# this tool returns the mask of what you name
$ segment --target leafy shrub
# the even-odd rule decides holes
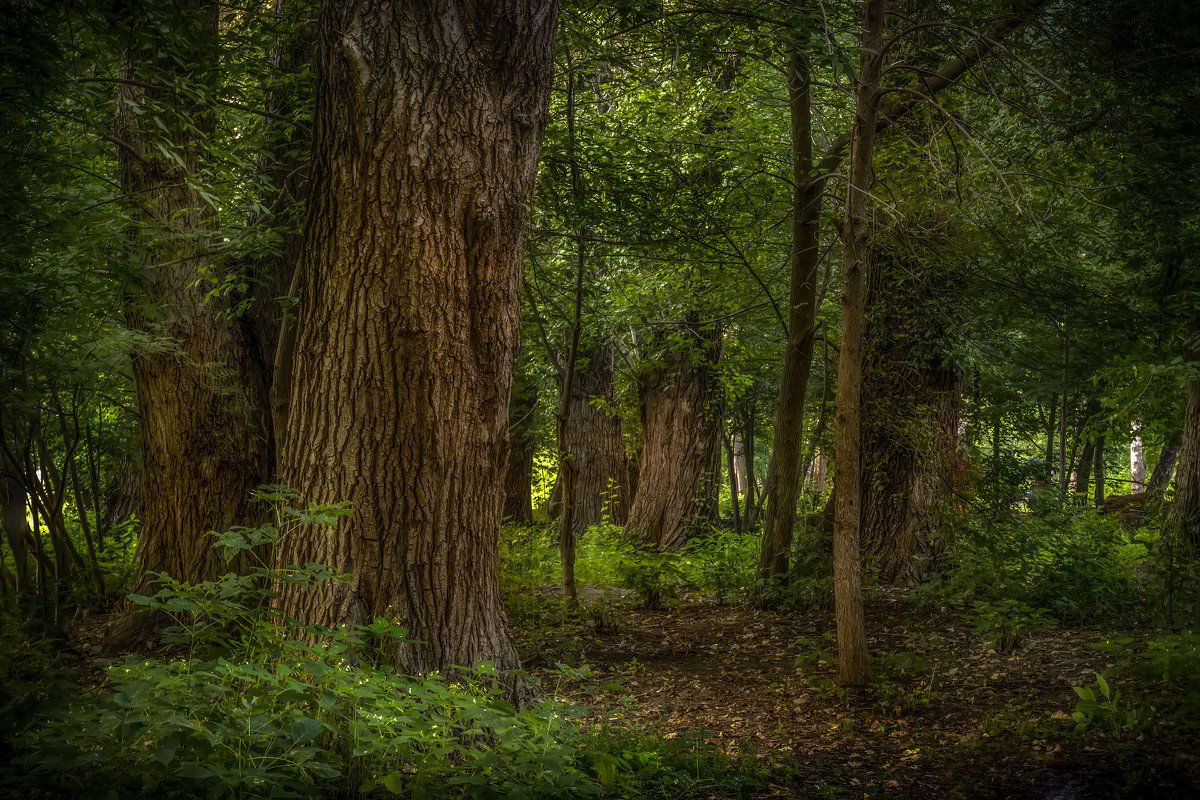
[[[976,632],[998,652],[1005,652],[1013,650],[1020,646],[1031,632],[1053,626],[1053,621],[1045,615],[1044,610],[1035,608],[1027,603],[1012,598],[994,601],[977,601],[974,605],[973,620]]]
[[[1200,634],[1187,630],[1179,632],[1164,634],[1140,644],[1127,635],[1096,644],[1097,651],[1116,657],[1114,665],[1119,670],[1133,674],[1148,682],[1161,685],[1165,695],[1173,700],[1166,707],[1180,713],[1180,717],[1186,724],[1194,726],[1200,718]]]
[[[765,604],[771,607],[802,614],[831,609],[833,605],[833,584],[832,539],[828,531],[819,526],[797,529],[791,555],[791,567],[784,579],[768,583],[760,588]]]
[[[275,523],[215,535],[226,557],[245,551],[259,553],[262,565],[249,576],[228,576],[192,586],[161,575],[161,590],[135,601],[174,618],[168,640],[186,649],[186,656],[171,660],[129,658],[106,669],[112,692],[80,700],[48,716],[17,740],[19,774],[6,779],[26,789],[48,789],[76,796],[127,796],[290,797],[344,792],[406,796],[524,797],[582,797],[600,793],[589,763],[578,755],[577,733],[567,709],[545,703],[518,710],[500,698],[502,678],[486,665],[450,675],[406,676],[378,663],[381,643],[403,637],[404,631],[382,618],[358,628],[316,629],[278,618],[265,603],[277,581],[313,586],[340,578],[316,564],[282,571],[267,568],[271,557],[260,553],[286,535],[300,535],[311,524],[329,525],[350,511],[344,506],[291,509],[295,495],[277,486],[259,495],[276,506]]]
[[[646,609],[662,609],[684,591],[695,587],[695,582],[685,569],[686,563],[681,555],[663,552],[637,541],[626,535],[620,527],[608,523],[592,527],[582,541],[576,567],[576,577],[581,582],[596,585],[617,585],[633,591]]]
[[[980,519],[970,520],[953,534],[952,553],[943,561],[954,566],[930,577],[912,593],[914,601],[960,607],[977,601],[1016,600],[1064,620],[1083,622],[1132,617],[1143,607],[1143,591],[1132,564],[1145,556],[1145,547],[1130,544],[1120,522],[1089,512],[1021,518],[1002,526]]]
[[[681,551],[682,569],[687,578],[687,582],[700,591],[710,593],[721,603],[735,603],[742,599],[755,580],[755,571],[761,540],[757,534],[739,533],[729,529],[712,528],[688,541]]]
[[[549,526],[506,524],[501,528],[500,547],[500,584],[502,589],[511,590],[546,585],[557,585],[560,579],[558,545],[555,531]]]
[[[1093,729],[1105,729],[1115,731],[1132,730],[1141,724],[1136,710],[1121,702],[1118,691],[1113,690],[1106,678],[1101,673],[1093,673],[1097,676],[1094,687],[1076,686],[1072,687],[1079,698],[1071,717],[1076,723],[1075,732],[1081,732]]]

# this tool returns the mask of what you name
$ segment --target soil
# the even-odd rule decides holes
[[[1138,730],[1075,732],[1075,686],[1090,686],[1109,661],[1092,646],[1112,635],[1098,630],[1053,629],[1030,635],[1012,652],[995,652],[959,613],[915,608],[899,591],[876,589],[868,595],[867,622],[878,669],[873,685],[854,691],[841,690],[834,682],[831,612],[786,615],[692,598],[666,611],[637,610],[632,599],[600,599],[596,590],[581,594],[587,611],[570,623],[513,624],[529,670],[554,687],[554,661],[589,665],[593,673],[575,685],[594,722],[650,728],[665,738],[701,739],[732,754],[768,759],[778,772],[764,797],[1038,798],[1044,800],[1125,797],[1200,797],[1200,751],[1193,726],[1171,710],[1170,701],[1126,676],[1114,683],[1121,703],[1134,696],[1147,721]]]

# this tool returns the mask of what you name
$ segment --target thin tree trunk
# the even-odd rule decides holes
[[[864,335],[866,299],[869,276],[869,239],[868,200],[874,181],[873,158],[879,108],[882,67],[882,39],[886,0],[867,0],[863,4],[862,43],[862,63],[855,87],[855,115],[844,221],[842,332],[836,404],[837,490],[834,535],[834,584],[839,680],[846,687],[866,684],[871,669],[867,648],[861,580],[860,537],[862,517],[862,454],[861,450]]]
[[[722,440],[726,451],[727,463],[734,528],[735,533],[742,533],[738,480],[738,466],[732,438],[727,433]]]
[[[1054,463],[1056,423],[1058,410],[1058,394],[1052,396],[1051,403],[1049,408],[1046,435],[1045,462],[1049,470]]]
[[[1002,417],[998,411],[993,423],[992,440],[993,490],[994,497],[993,504],[993,512],[998,517],[1002,511],[1008,511],[1003,506],[1002,500],[1001,473],[1001,443]]]
[[[1062,404],[1059,422],[1058,465],[1059,465],[1058,502],[1061,507],[1067,495],[1068,479],[1066,468],[1066,436],[1068,411],[1069,359],[1069,341],[1066,337],[1064,328],[1063,342],[1062,383],[1062,389],[1061,398]]]
[[[1131,493],[1140,493],[1146,491],[1146,470],[1143,441],[1140,424],[1134,420],[1132,427],[1133,435],[1131,439],[1130,448]]]
[[[1105,499],[1106,488],[1105,459],[1105,436],[1101,435],[1097,439],[1094,450],[1094,463],[1095,485],[1094,501],[1097,508],[1103,508]]]
[[[533,523],[532,478],[534,454],[534,414],[538,398],[536,388],[519,370],[514,377],[510,404],[509,447],[505,477],[505,497],[502,518],[520,524]]]
[[[774,441],[767,476],[768,493],[757,577],[764,582],[777,579],[787,573],[798,493],[800,488],[804,406],[812,363],[817,307],[816,303],[821,209],[825,179],[815,173],[813,155],[811,77],[807,54],[796,51],[790,57],[788,75],[793,192],[792,199],[792,246],[790,260],[789,306],[787,340],[776,407]]]
[[[755,427],[756,405],[751,397],[750,405],[746,412],[745,421],[745,430],[743,438],[744,446],[744,468],[746,479],[744,502],[745,514],[745,527],[748,532],[754,530],[758,517],[759,504],[756,500],[756,494],[758,489],[755,471]]]
[[[1075,471],[1075,479],[1073,485],[1073,491],[1075,499],[1074,505],[1081,506],[1086,506],[1091,480],[1092,467],[1095,459],[1096,443],[1092,441],[1085,441]]]
[[[285,613],[308,623],[354,625],[386,613],[408,629],[410,639],[390,653],[402,671],[421,673],[490,661],[502,672],[520,666],[502,607],[496,575],[510,389],[519,323],[521,269],[534,183],[551,86],[553,37],[558,7],[554,0],[393,4],[349,0],[325,5],[320,19],[311,190],[298,285],[300,299],[289,420],[281,470],[285,481],[313,501],[352,500],[355,513],[335,530],[310,531],[280,543],[278,564],[320,562],[354,575],[352,582],[307,590],[285,585],[278,600]],[[514,700],[524,691],[518,677],[506,680]]]
[[[556,420],[556,435],[559,463],[559,478],[562,488],[563,511],[559,519],[559,535],[562,595],[568,606],[574,606],[577,600],[577,593],[574,574],[576,543],[576,502],[579,472],[579,467],[568,441],[568,432],[571,421],[572,398],[575,391],[576,364],[581,330],[581,319],[583,299],[583,284],[586,259],[585,231],[581,228],[576,237],[577,258],[573,310],[568,354],[563,369],[560,385],[560,397]],[[571,139],[573,151],[573,99],[568,101],[569,126],[572,131]],[[573,76],[568,74],[569,97],[573,98]],[[577,181],[578,166],[572,154],[572,169]]]

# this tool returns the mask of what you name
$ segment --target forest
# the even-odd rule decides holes
[[[71,798],[1031,798],[1186,798],[1200,795],[1200,5],[1173,0],[1,0],[0,30],[0,800]]]

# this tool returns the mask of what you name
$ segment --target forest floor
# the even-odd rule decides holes
[[[1078,699],[1071,686],[1090,686],[1108,662],[1092,645],[1113,635],[1097,630],[1053,629],[1032,634],[1012,652],[996,653],[959,613],[915,608],[898,592],[876,589],[869,594],[866,613],[872,651],[885,667],[873,685],[853,693],[837,688],[833,680],[832,612],[786,615],[692,599],[666,611],[637,610],[630,600],[596,599],[595,589],[583,595],[586,611],[567,620],[548,603],[540,623],[535,613],[517,614],[513,624],[527,665],[550,686],[563,681],[554,663],[587,664],[592,674],[573,684],[593,724],[648,729],[667,739],[703,740],[732,754],[769,760],[776,777],[762,797],[1031,798],[1062,800],[1119,797],[1200,797],[1200,746],[1193,727],[1169,712],[1169,700],[1126,680],[1115,686],[1121,697],[1136,696],[1148,721],[1136,731],[1076,733],[1071,714]]]

